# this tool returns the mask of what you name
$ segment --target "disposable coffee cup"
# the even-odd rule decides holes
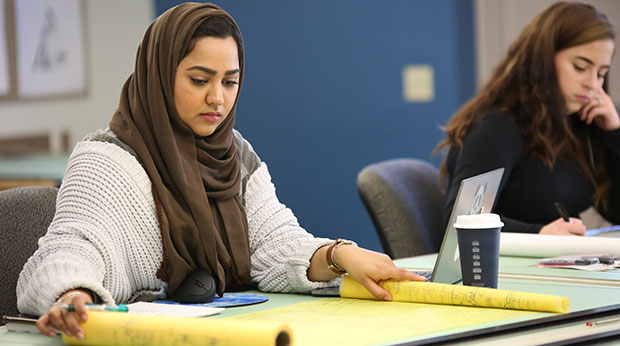
[[[500,233],[503,224],[498,214],[477,214],[473,215],[458,215],[454,226],[457,232],[462,276],[464,285],[482,287],[497,288],[498,276]]]

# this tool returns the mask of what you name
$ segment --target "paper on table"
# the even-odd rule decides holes
[[[536,266],[543,268],[557,268],[572,269],[584,271],[595,272],[600,272],[605,271],[612,270],[616,269],[617,265],[610,265],[598,263],[599,264],[583,265],[545,265],[540,263]]]
[[[564,297],[542,294],[477,287],[425,282],[385,280],[378,284],[391,294],[394,301],[453,305],[483,307],[524,310],[555,312],[563,313],[568,311],[570,306],[570,300]],[[362,285],[348,276],[343,277],[340,292],[341,296],[348,298],[377,299]]]
[[[564,236],[520,233],[501,232],[500,241],[500,255],[507,256],[532,257],[540,258],[547,257],[555,257],[567,255],[577,255],[598,253],[609,254],[620,256],[620,238],[600,237]]]
[[[129,310],[128,313],[148,315],[157,315],[179,317],[202,317],[220,313],[225,308],[218,308],[198,306],[178,304],[174,305],[152,303],[148,302],[135,302],[137,303],[127,304]]]
[[[31,333],[35,334],[39,333],[36,323],[38,319],[34,317],[16,316],[11,316],[3,315],[1,320],[5,325],[5,330],[7,331],[25,333]],[[58,334],[61,334],[56,328],[50,327],[52,329]]]
[[[613,225],[613,226],[586,230],[586,236],[594,236],[599,234],[604,235],[605,235],[605,233],[611,232],[620,231],[620,225]]]
[[[88,315],[88,319],[82,326],[85,336],[83,340],[62,335],[63,342],[68,345],[175,345],[179,346],[196,345],[288,345],[293,344],[293,336],[289,327],[283,323],[263,321],[243,321],[223,319],[199,318],[188,318],[148,315],[139,315],[128,313],[91,311]]]
[[[352,345],[403,344],[411,339],[425,335],[462,328],[486,326],[510,319],[519,319],[535,313],[527,311],[413,303],[394,301],[390,302],[374,300],[335,298],[308,301],[277,308],[244,314],[226,318],[245,321],[260,320],[283,321],[295,332],[295,346],[335,346]],[[338,332],[333,332],[336,326]]]

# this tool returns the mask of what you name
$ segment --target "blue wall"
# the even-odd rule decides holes
[[[262,159],[268,163],[280,200],[294,211],[302,226],[317,236],[342,237],[355,240],[362,246],[380,251],[381,247],[371,222],[360,201],[356,189],[356,175],[366,164],[397,157],[414,157],[429,160],[439,166],[442,157],[431,157],[431,150],[444,137],[440,127],[475,91],[472,1],[454,0],[393,0],[389,1],[331,0],[300,1],[280,0],[228,0],[216,2],[237,20],[244,38],[246,54],[246,73],[237,113],[237,128],[248,138]],[[431,64],[435,72],[435,101],[427,103],[406,103],[402,96],[402,68],[408,64]],[[157,15],[179,2],[156,0]]]

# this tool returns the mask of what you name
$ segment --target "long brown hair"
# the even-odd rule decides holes
[[[460,108],[444,129],[447,137],[435,147],[435,152],[451,146],[458,150],[462,148],[464,138],[472,126],[477,123],[491,110],[507,111],[513,116],[519,128],[525,144],[527,153],[539,158],[550,167],[554,165],[559,153],[565,152],[575,157],[578,166],[595,186],[595,205],[606,208],[606,195],[610,185],[604,165],[590,166],[588,145],[589,135],[576,135],[571,128],[566,105],[558,83],[555,64],[555,55],[561,50],[603,39],[615,39],[614,29],[606,16],[588,4],[560,2],[552,5],[536,16],[523,30],[520,35],[509,48],[508,54],[495,68],[490,79],[477,95]],[[597,159],[603,154],[598,145],[594,145]],[[445,178],[447,168],[445,159],[440,171]],[[607,79],[602,87],[607,91]]]

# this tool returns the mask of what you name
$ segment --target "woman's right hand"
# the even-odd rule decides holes
[[[581,220],[577,218],[570,218],[571,222],[564,221],[562,218],[560,218],[546,225],[540,230],[539,234],[564,235],[573,235],[584,236],[586,229]]]
[[[64,293],[59,299],[50,309],[47,313],[39,318],[36,325],[42,335],[56,336],[56,333],[51,327],[58,329],[68,336],[74,336],[81,341],[85,337],[80,324],[87,321],[87,316],[86,303],[92,303],[92,297],[88,291],[80,289],[73,289]],[[69,311],[59,308],[65,304],[71,304],[75,309],[75,311]]]

